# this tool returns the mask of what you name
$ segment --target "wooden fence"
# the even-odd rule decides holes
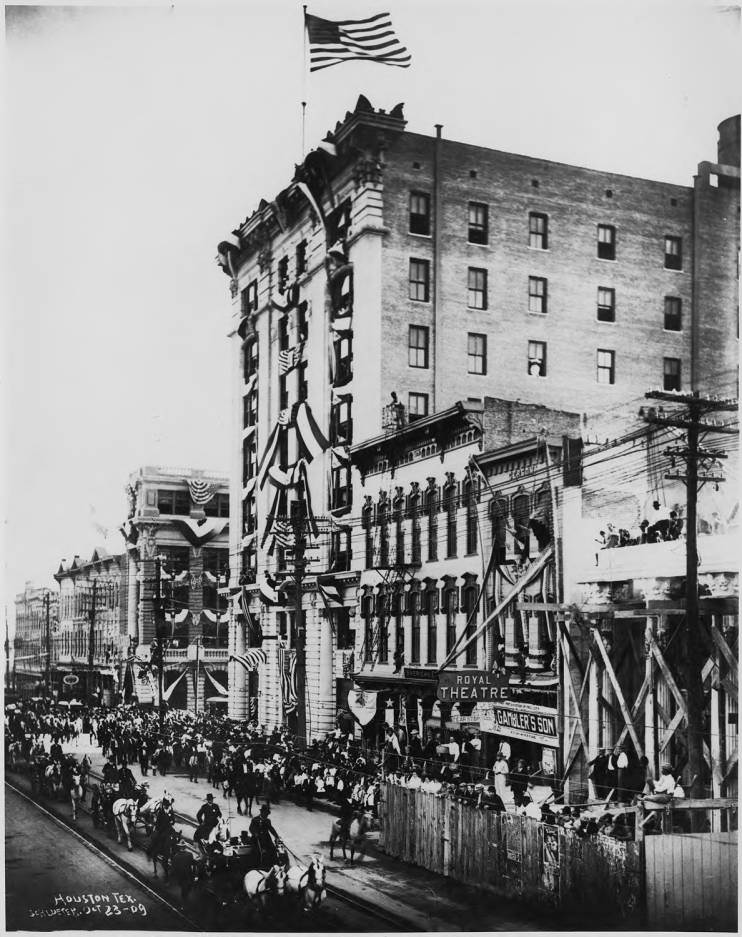
[[[583,839],[560,827],[512,814],[499,814],[445,797],[384,783],[379,811],[381,823],[379,845],[387,854],[465,883],[486,888],[502,896],[532,900],[551,906],[609,919],[623,927],[641,921],[643,882],[640,844],[613,840],[606,837]]]
[[[737,832],[680,835],[672,834],[646,837],[644,842],[646,861],[646,906],[648,927],[666,930],[721,930],[737,932]]]

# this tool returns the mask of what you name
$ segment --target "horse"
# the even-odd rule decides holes
[[[182,839],[182,832],[171,828],[164,831],[162,835],[153,837],[150,846],[149,854],[153,862],[153,874],[156,879],[158,861],[162,867],[166,880],[169,880],[169,870],[171,861]]]
[[[71,775],[70,780],[69,794],[72,808],[72,819],[76,821],[79,805],[84,798],[85,790],[80,770],[74,770]]]
[[[358,811],[354,815],[347,830],[342,826],[339,820],[334,822],[331,829],[329,844],[330,844],[330,860],[334,858],[335,841],[340,840],[344,860],[347,859],[346,845],[350,843],[350,865],[353,866],[355,853],[357,849],[360,856],[365,855],[365,845],[366,833],[371,829],[372,817],[369,811]]]
[[[212,845],[217,842],[226,843],[231,839],[231,833],[228,819],[224,817],[220,817],[215,825],[210,831],[206,838],[209,845]]]
[[[136,814],[136,803],[133,799],[127,798],[119,798],[112,804],[112,811],[116,829],[117,841],[120,845],[122,841],[122,832],[126,838],[127,846],[129,852],[133,850],[131,838],[131,834]]]
[[[44,772],[44,781],[45,793],[55,799],[59,799],[62,789],[62,776],[60,766],[58,762],[53,762],[47,766]]]
[[[243,880],[243,888],[252,907],[260,913],[268,912],[271,903],[275,898],[284,894],[286,888],[287,874],[284,867],[276,864],[269,871],[254,869],[247,872]]]
[[[305,911],[315,910],[326,899],[326,870],[321,857],[315,854],[308,866],[299,864],[290,867],[287,872],[287,891],[297,895],[298,904]]]

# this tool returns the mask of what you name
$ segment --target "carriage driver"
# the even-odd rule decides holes
[[[200,807],[196,818],[203,831],[203,836],[206,837],[217,824],[222,815],[220,807],[213,802],[213,794],[209,793],[206,796],[206,802]]]
[[[355,810],[355,806],[351,798],[347,797],[342,800],[340,807],[340,814],[339,821],[341,832],[347,837],[349,834],[351,821],[352,822]]]
[[[269,818],[270,810],[269,805],[265,804],[260,807],[259,816],[252,818],[249,828],[250,833],[258,848],[262,866],[269,867],[275,864],[278,860],[278,852],[275,842],[279,837]]]

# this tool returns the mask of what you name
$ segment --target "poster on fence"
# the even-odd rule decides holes
[[[542,881],[544,890],[556,899],[559,893],[559,864],[560,860],[559,845],[559,826],[547,824],[540,824],[539,828]]]
[[[513,889],[517,894],[522,890],[523,865],[523,840],[521,816],[501,813],[502,827],[504,834],[506,854],[504,877],[512,883]]]

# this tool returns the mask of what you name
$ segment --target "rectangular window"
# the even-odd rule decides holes
[[[307,244],[306,240],[303,240],[297,244],[295,256],[295,265],[296,277],[302,274],[307,270],[306,257]]]
[[[259,360],[259,349],[257,335],[248,340],[244,347],[243,356],[244,366],[243,370],[245,383],[246,382],[257,373]]]
[[[537,341],[529,341],[528,346],[528,375],[535,376],[545,377],[547,373],[547,347],[545,342]]]
[[[487,271],[484,269],[470,267],[468,270],[468,307],[470,308],[483,310],[487,308]]]
[[[409,330],[408,359],[410,367],[421,368],[429,368],[429,331],[428,327],[410,325]]]
[[[681,359],[665,357],[663,362],[664,378],[663,386],[665,391],[681,391]]]
[[[603,384],[609,384],[611,385],[615,383],[615,352],[611,350],[597,349],[597,382]]]
[[[220,517],[229,517],[229,494],[217,493],[204,507],[204,511],[207,516]]]
[[[529,247],[544,250],[548,249],[548,217],[544,214],[531,212],[529,215]]]
[[[682,301],[679,297],[666,296],[664,300],[664,329],[670,331],[682,331]]]
[[[547,310],[547,278],[529,276],[528,284],[528,311],[531,313],[546,314]]]
[[[429,398],[428,394],[422,393],[410,392],[408,400],[408,418],[410,422],[428,415]]]
[[[597,255],[599,259],[615,260],[616,244],[616,230],[614,226],[599,224],[597,227]]]
[[[612,288],[598,287],[597,308],[597,317],[598,321],[607,322],[615,322],[615,290]]]
[[[468,239],[469,243],[486,245],[488,242],[488,208],[487,204],[475,202],[469,202],[468,211]]]
[[[666,269],[678,270],[682,270],[682,240],[680,237],[665,235],[665,258],[664,265]]]
[[[413,300],[424,302],[429,302],[429,297],[430,267],[428,260],[410,259],[409,276],[409,298]]]
[[[483,375],[487,374],[487,353],[486,348],[487,342],[486,335],[474,333],[468,333],[468,373],[472,374]]]
[[[289,261],[287,256],[283,256],[278,262],[277,267],[277,271],[278,289],[279,293],[283,294],[287,288],[289,279],[288,266]]]
[[[409,229],[410,233],[421,235],[430,235],[430,197],[428,194],[419,192],[411,192],[409,203]]]

